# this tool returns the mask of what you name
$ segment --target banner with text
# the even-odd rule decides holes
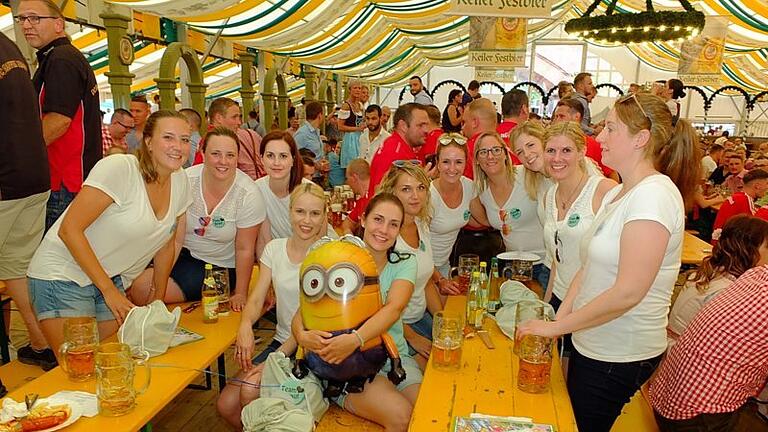
[[[727,17],[715,16],[708,16],[701,34],[682,43],[680,50],[680,57],[678,69],[678,76],[686,85],[697,86],[710,86],[717,87],[721,84],[720,79],[725,41],[729,21]]]
[[[445,13],[454,15],[477,16],[510,17],[545,18],[551,18],[551,13],[553,0],[450,0],[451,8]]]
[[[527,19],[519,18],[508,18],[476,17],[472,16],[470,20],[470,36],[468,56],[470,66],[477,66],[490,67],[501,69],[524,66],[525,62],[527,38]]]

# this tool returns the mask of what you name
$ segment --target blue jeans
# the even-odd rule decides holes
[[[649,379],[661,361],[662,355],[650,359],[625,363],[604,362],[586,357],[574,349],[570,356],[567,386],[579,430],[593,432],[609,432],[616,419],[620,414],[623,407],[643,384]]]
[[[542,292],[546,292],[550,276],[550,269],[543,264],[537,264],[533,266],[533,278],[540,284],[542,288]]]
[[[45,231],[46,233],[66,209],[70,203],[74,200],[76,193],[69,192],[62,183],[60,191],[51,191],[46,208],[46,220]]]

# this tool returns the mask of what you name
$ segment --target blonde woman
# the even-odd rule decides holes
[[[624,181],[606,194],[592,229],[584,240],[583,265],[577,273],[553,322],[529,321],[518,326],[518,337],[530,334],[554,337],[571,332],[575,350],[570,357],[568,387],[579,430],[608,432],[624,405],[656,369],[667,346],[666,326],[671,294],[679,272],[684,228],[684,203],[692,200],[699,178],[700,159],[696,132],[687,121],[681,119],[673,129],[671,113],[661,98],[646,94],[632,94],[618,100],[607,116],[606,127],[597,138],[603,149],[603,162],[616,170]]]
[[[416,359],[420,364],[426,364],[431,348],[432,315],[443,308],[433,279],[435,272],[429,227],[432,215],[431,197],[429,192],[430,182],[424,170],[417,164],[407,161],[396,161],[387,173],[378,188],[377,193],[391,193],[401,201],[405,211],[405,215],[396,244],[396,251],[413,254],[417,263],[417,275],[413,294],[402,316],[405,337],[413,353],[418,355]]]
[[[95,317],[98,323],[99,337],[103,339],[116,332],[133,306],[125,294],[125,288],[146,268],[150,261],[154,261],[154,299],[163,299],[175,255],[175,232],[192,200],[187,177],[181,168],[190,150],[190,128],[185,116],[174,111],[161,110],[151,115],[147,121],[137,155],[113,155],[98,162],[88,176],[80,193],[48,232],[32,259],[28,270],[30,297],[42,330],[55,354],[64,340],[63,328],[65,319],[73,317]]]
[[[294,188],[290,196],[289,215],[292,232],[291,237],[274,239],[268,243],[260,257],[260,268],[257,282],[249,295],[241,317],[241,323],[236,342],[235,357],[242,370],[239,376],[253,382],[258,382],[263,363],[271,352],[280,351],[289,356],[294,355],[297,345],[291,333],[291,323],[294,315],[299,307],[299,273],[301,264],[310,246],[324,235],[326,226],[326,208],[323,190],[314,183],[302,183]],[[277,326],[274,338],[264,351],[253,359],[255,344],[252,326],[261,316],[270,284],[274,289],[277,306]],[[217,402],[217,408],[222,417],[234,427],[240,427],[240,388],[238,384],[231,383],[224,388]]]
[[[487,216],[487,224],[501,231],[506,250],[522,251],[536,254],[541,261],[533,266],[533,275],[542,287],[548,286],[549,270],[545,264],[545,251],[543,239],[543,228],[538,214],[536,193],[531,194],[526,184],[527,170],[524,166],[513,166],[505,143],[497,133],[482,133],[477,141],[474,152],[474,166],[476,191]],[[539,184],[535,184],[533,191],[544,188]],[[472,215],[481,213],[473,209]],[[540,174],[531,174],[532,179]],[[539,154],[536,158],[544,160]]]
[[[348,93],[349,97],[342,105],[338,115],[340,122],[338,125],[338,130],[344,133],[341,145],[340,160],[340,166],[345,169],[350,161],[359,157],[359,138],[361,134],[367,127],[364,120],[364,108],[362,100],[363,94],[363,85],[361,81],[357,79],[351,79],[348,85]]]
[[[549,256],[553,258],[551,267],[550,284],[546,291],[545,299],[557,310],[565,297],[570,283],[580,266],[579,247],[581,240],[589,229],[607,191],[616,186],[615,182],[600,175],[592,175],[588,172],[584,134],[577,122],[563,122],[551,126],[544,135],[545,146],[544,159],[546,169],[555,183],[546,193],[542,201],[544,220],[544,238]]]

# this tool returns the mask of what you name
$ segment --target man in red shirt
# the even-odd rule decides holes
[[[756,267],[747,271],[732,284],[720,292],[702,308],[677,342],[669,351],[650,382],[649,396],[660,430],[665,431],[707,431],[764,430],[764,426],[735,426],[751,416],[747,404],[748,399],[757,395],[768,379],[768,326],[765,321],[768,314],[768,269],[765,258],[761,258]]]
[[[726,200],[722,204],[716,216],[713,228],[712,240],[713,244],[719,239],[722,229],[726,222],[732,217],[739,214],[746,214],[753,215],[757,212],[754,206],[754,201],[762,197],[768,190],[768,171],[760,169],[755,169],[748,172],[744,177],[744,185],[741,191],[735,192]]]
[[[479,136],[485,132],[492,133],[496,131],[497,123],[497,114],[494,105],[489,99],[483,98],[478,98],[473,101],[465,108],[463,116],[464,123],[462,129],[462,134],[468,138],[467,145],[467,159],[463,176],[473,179],[473,169],[474,149],[475,143]]]
[[[370,177],[370,167],[368,163],[365,159],[359,158],[351,160],[347,167],[346,172],[346,184],[350,186],[354,193],[359,197],[355,202],[354,207],[342,224],[342,229],[345,234],[353,234],[359,226],[361,217],[370,199],[369,191]]]
[[[417,155],[414,149],[424,145],[429,128],[429,120],[425,106],[417,103],[408,103],[398,107],[393,116],[394,129],[392,135],[384,141],[373,157],[370,170],[369,196],[373,196],[376,188],[392,164],[398,160],[418,160]]]
[[[422,164],[426,164],[428,156],[436,155],[438,139],[443,133],[443,129],[441,127],[441,113],[437,107],[433,105],[427,105],[426,108],[429,120],[429,131],[425,140],[425,144],[421,147],[417,153],[417,157],[421,162]]]
[[[500,136],[507,144],[510,151],[509,153],[512,161],[516,166],[522,163],[520,161],[511,149],[512,146],[509,140],[512,130],[518,125],[528,120],[529,116],[529,99],[526,93],[518,89],[513,89],[506,93],[502,99],[502,110],[503,120],[496,129]]]
[[[553,113],[552,122],[554,124],[562,122],[571,121],[581,124],[583,113],[583,105],[577,100],[573,98],[564,98],[559,101]],[[618,181],[618,177],[614,170],[602,164],[602,150],[600,144],[592,136],[586,135],[586,156],[590,158],[597,163],[605,176]]]

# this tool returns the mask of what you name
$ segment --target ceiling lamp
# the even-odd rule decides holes
[[[691,38],[697,36],[703,28],[705,23],[705,14],[692,8],[688,0],[679,0],[684,10],[680,11],[655,11],[651,0],[646,0],[646,11],[636,13],[623,13],[613,14],[618,0],[612,0],[608,6],[605,15],[595,16],[590,16],[603,0],[595,0],[586,10],[581,17],[569,20],[565,26],[565,31],[583,39],[598,40],[604,40],[610,43],[618,43],[622,44],[655,41],[667,41]]]

